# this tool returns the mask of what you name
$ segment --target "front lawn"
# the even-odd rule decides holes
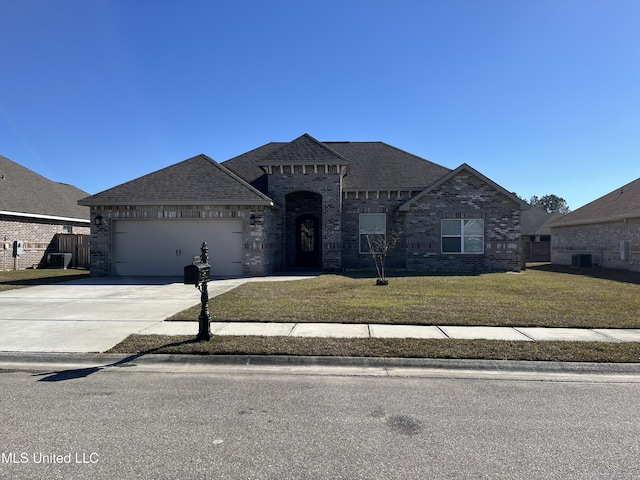
[[[382,324],[518,326],[606,328],[640,328],[640,274],[592,269],[575,269],[552,267],[528,268],[521,273],[497,273],[477,275],[450,275],[390,276],[388,286],[375,286],[375,278],[368,276],[329,274],[301,281],[248,283],[210,300],[209,305],[212,321],[377,323]],[[172,316],[169,320],[198,320],[199,305]]]
[[[0,291],[4,291],[13,289],[39,285],[44,285],[85,278],[89,277],[89,270],[77,269],[25,269],[21,270],[14,270],[0,271]]]

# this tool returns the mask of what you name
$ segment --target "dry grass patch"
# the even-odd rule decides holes
[[[208,355],[271,355],[412,358],[517,360],[542,361],[640,363],[640,343],[572,342],[517,342],[486,340],[381,339],[354,339],[236,336],[214,336],[211,341],[196,341],[193,336],[132,335],[106,353],[137,354],[185,354]]]

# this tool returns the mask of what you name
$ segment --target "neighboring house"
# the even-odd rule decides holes
[[[538,207],[533,207],[528,210],[522,212],[521,225],[523,256],[523,262],[551,262],[551,230],[548,224],[563,215],[559,213],[549,213]]]
[[[213,276],[265,275],[273,272],[303,269],[330,271],[374,268],[365,238],[368,234],[384,239],[392,245],[387,261],[387,267],[421,271],[473,272],[520,270],[520,214],[528,205],[466,164],[451,170],[381,142],[320,142],[306,134],[290,142],[270,143],[220,164],[202,154],[84,199],[78,203],[91,207],[92,229],[92,275],[182,275],[182,268],[196,256],[203,241],[208,243]]]
[[[579,266],[589,266],[593,264],[606,268],[640,271],[640,178],[558,219],[551,223],[552,263]]]
[[[87,196],[87,193],[73,186],[52,181],[0,155],[0,256],[0,267],[4,270],[46,265],[49,260],[49,254],[59,252],[57,235],[66,234],[89,234],[89,208],[77,205],[78,200]]]

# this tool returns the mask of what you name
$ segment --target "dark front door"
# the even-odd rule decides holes
[[[313,215],[301,215],[296,220],[296,267],[307,268],[316,268],[320,267],[320,244],[319,225],[318,218]]]

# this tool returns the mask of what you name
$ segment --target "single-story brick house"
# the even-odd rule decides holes
[[[374,268],[366,240],[367,234],[386,239],[391,246],[387,259],[387,267],[419,271],[519,271],[521,266],[520,214],[529,205],[466,164],[451,170],[381,142],[321,142],[306,134],[290,142],[272,142],[220,164],[205,155],[199,155],[79,201],[92,209],[92,275],[181,275],[183,267],[196,256],[203,241],[208,242],[213,276],[267,275],[273,272],[306,269],[329,271]]]
[[[552,233],[551,240],[552,263],[565,265],[586,266],[593,264],[606,268],[640,271],[640,177],[632,182],[617,189],[570,213],[555,220],[549,224]]]
[[[88,193],[73,186],[52,181],[28,169],[0,154],[0,268],[4,270],[19,269],[47,264],[49,253],[59,252],[56,236],[67,234],[71,236],[89,234],[89,208],[78,205],[78,200],[86,197]]]

